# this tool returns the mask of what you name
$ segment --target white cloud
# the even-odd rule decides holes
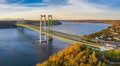
[[[1,17],[0,18],[17,18],[22,17],[28,19],[39,19],[39,15],[42,14],[51,14],[62,19],[120,19],[120,18],[119,14],[120,16],[119,10],[112,10],[108,9],[108,6],[106,5],[99,5],[91,3],[90,3],[86,0],[68,0],[68,3],[65,3],[69,5],[67,5],[61,6],[63,5],[55,6],[49,5],[45,7],[40,6],[42,5],[46,5],[48,4],[44,2],[50,2],[50,0],[44,0],[43,3],[37,3],[27,4],[21,5],[16,3],[14,4],[0,4]],[[27,7],[31,5],[38,5],[41,7]],[[24,0],[20,0],[22,1]]]
[[[86,1],[88,0],[69,0],[69,3],[72,4],[65,7],[64,8],[64,9],[67,8],[65,9],[70,8],[71,10],[75,9],[73,10],[77,10],[81,12],[95,12],[93,13],[98,12],[103,12],[107,10],[103,9],[104,8],[108,7],[106,6],[104,6],[92,4],[88,2]]]
[[[0,0],[0,3],[6,3],[8,1],[6,0]]]

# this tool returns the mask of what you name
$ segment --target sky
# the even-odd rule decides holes
[[[73,20],[78,19],[76,20],[85,19],[120,19],[120,0],[0,0],[0,19],[4,19],[13,18],[11,19],[21,18],[33,20],[34,18],[34,20],[39,19],[40,15],[52,15],[57,19],[62,19]]]

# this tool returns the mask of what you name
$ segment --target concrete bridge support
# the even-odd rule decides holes
[[[42,31],[43,31],[42,28],[44,26],[44,31],[49,32],[51,33],[52,32],[52,15],[48,15],[48,17],[46,15],[42,15],[40,16],[40,38],[39,38],[39,41],[41,45],[43,43],[51,42],[54,39],[52,37],[50,34],[47,36],[47,35],[45,35],[42,37]],[[47,28],[49,31],[47,31]],[[42,38],[43,38],[43,39]]]
[[[25,19],[21,18],[18,18],[17,24],[22,23],[23,25],[24,21],[23,20]],[[24,27],[20,26],[17,26],[17,29],[23,32],[24,31]]]
[[[52,21],[52,15],[48,15],[48,27],[49,33],[52,33],[52,29],[53,23],[52,25],[53,21],[52,23],[53,19]],[[48,42],[51,42],[53,39],[52,35],[49,34],[48,37]]]
[[[47,43],[47,37],[48,36],[44,35],[44,40],[42,40],[42,26],[46,27],[45,28],[44,30],[45,32],[47,27],[46,24],[47,21],[46,20],[46,15],[41,15],[40,18],[40,35],[39,40],[40,44],[45,43]]]

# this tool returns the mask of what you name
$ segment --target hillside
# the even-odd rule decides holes
[[[120,51],[118,50],[112,50],[103,52],[95,51],[91,49],[81,45],[82,44],[75,44],[73,45],[72,45],[58,52],[58,53],[51,56],[50,56],[48,60],[42,63],[39,63],[35,66],[107,66],[105,65],[114,66],[119,66],[120,64],[120,55],[119,57]],[[115,60],[116,59],[118,60]]]
[[[111,26],[105,29],[95,33],[88,35],[84,35],[84,38],[87,39],[91,39],[95,40],[96,38],[100,40],[111,41],[120,41],[120,22],[117,22],[115,23]]]

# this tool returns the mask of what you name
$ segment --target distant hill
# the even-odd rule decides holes
[[[79,22],[92,23],[104,23],[109,24],[113,24],[117,22],[120,22],[120,20],[68,20],[66,21],[73,22]]]
[[[15,25],[17,22],[17,20],[0,20],[0,28],[13,28],[17,26]],[[30,24],[34,24],[36,21],[36,23],[38,26],[40,21],[38,20],[25,20],[23,21]],[[61,21],[55,20],[51,23],[54,25],[61,25],[63,23],[59,22]]]
[[[0,21],[0,28],[11,28],[16,27],[15,24],[17,21],[11,20],[13,21]]]

